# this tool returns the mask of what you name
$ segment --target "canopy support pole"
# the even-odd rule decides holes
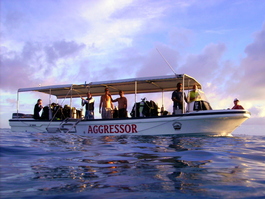
[[[17,92],[17,115],[18,117],[19,107],[19,92]]]
[[[161,114],[162,115],[164,111],[164,89],[162,89],[162,101]]]
[[[52,119],[52,115],[51,102],[51,89],[50,87],[49,100],[49,110],[48,108],[49,114],[49,119],[51,120]]]
[[[72,92],[73,90],[71,85],[70,91],[71,89],[71,94],[70,103],[70,107],[72,110]]]
[[[182,114],[184,114],[184,112],[185,106],[184,108],[185,102],[184,103],[185,98],[184,95],[185,97],[185,89],[184,80],[185,74],[183,74],[182,83],[183,87],[182,85],[182,99],[183,97],[182,102]]]
[[[50,87],[49,99],[49,103],[51,106],[51,89]]]
[[[136,110],[137,106],[136,108],[137,95],[137,81],[135,81],[135,105],[134,103],[135,111],[135,116],[134,114],[135,118],[137,115],[136,114]]]

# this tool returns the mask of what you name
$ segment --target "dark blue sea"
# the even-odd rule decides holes
[[[265,198],[265,135],[238,135],[231,137],[211,137],[203,136],[195,137],[159,136],[115,137],[107,136],[98,138],[82,137],[70,134],[27,133],[23,132],[12,132],[8,129],[1,129],[0,170],[1,183],[0,188],[0,198],[56,198],[65,199],[69,198],[118,199],[142,199],[152,198],[156,199],[175,198],[234,198]]]

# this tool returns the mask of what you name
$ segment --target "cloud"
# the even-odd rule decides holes
[[[199,77],[201,82],[205,84],[213,79],[216,75],[220,69],[221,67],[220,61],[226,49],[226,48],[225,44],[221,43],[215,44],[213,43],[208,45],[203,49],[202,53],[190,55],[187,57],[186,62],[180,69],[182,71],[191,75],[195,77]]]
[[[183,28],[175,28],[170,31],[169,32],[169,41],[171,45],[173,45],[177,48],[184,48],[190,45],[191,43],[191,39],[194,35],[193,31],[189,29]]]
[[[205,30],[205,33],[214,34],[226,34],[234,30],[232,29],[227,29],[217,28],[219,29],[211,30]]]
[[[265,84],[264,78],[265,70],[265,26],[264,24],[261,30],[254,34],[254,38],[253,42],[247,45],[245,49],[246,56],[242,59],[238,65],[230,60],[222,60],[227,48],[224,44],[210,44],[205,47],[201,53],[187,56],[186,62],[180,69],[184,71],[197,79],[204,85],[204,89],[214,108],[225,108],[232,107],[232,100],[236,97],[240,99],[244,107],[252,112],[252,118],[264,117],[265,106],[264,102],[265,94],[264,90]]]
[[[145,58],[143,59],[141,67],[138,70],[136,74],[137,77],[156,76],[160,76],[170,74],[174,74],[170,67],[174,68],[178,62],[179,57],[179,53],[175,50],[166,45],[161,44],[157,44],[157,47],[150,50]],[[167,61],[170,65],[169,67],[167,63]],[[166,61],[165,61],[163,57],[165,57]],[[160,54],[161,52],[162,56]]]
[[[239,65],[233,73],[233,78],[238,80],[232,84],[227,83],[227,87],[230,92],[236,92],[241,98],[251,100],[256,100],[260,101],[265,98],[265,91],[264,93],[265,84],[264,78],[265,70],[265,24],[264,24],[261,31],[257,32],[255,35],[254,41],[245,48],[246,57],[242,59]]]
[[[162,15],[165,10],[169,8],[169,3],[165,1],[163,2],[156,1],[140,0],[142,1],[137,0],[135,1],[130,1],[130,4],[128,1],[126,4],[122,4],[125,5],[119,9],[115,10],[116,11],[112,13],[111,18],[116,18],[121,19],[119,18],[128,19],[146,19],[144,20],[156,18]],[[137,13],[137,15],[134,14]]]
[[[85,44],[79,44],[73,41],[59,40],[61,41],[56,41],[48,45],[43,43],[37,42],[26,42],[23,47],[21,51],[13,51],[3,47],[1,48],[5,51],[1,55],[0,59],[1,65],[1,72],[0,77],[1,85],[1,89],[7,91],[23,87],[37,86],[41,82],[45,83],[55,78],[58,78],[58,74],[62,74],[66,68],[60,66],[60,64],[70,62],[76,58],[77,54],[85,48]],[[62,83],[61,79],[57,79],[57,84]]]
[[[52,2],[39,1],[40,5],[32,2],[29,7],[24,7],[21,3],[17,2],[16,6],[4,4],[13,8],[7,9],[2,14],[5,23],[1,23],[1,29],[3,26],[5,38],[1,48],[5,50],[1,55],[1,81],[2,89],[6,91],[20,87],[37,86],[40,82],[43,85],[50,83],[62,83],[71,79],[71,83],[77,77],[79,81],[87,80],[90,81],[95,77],[98,79],[103,76],[101,72],[98,78],[93,72],[98,71],[101,66],[101,71],[108,72],[107,77],[118,76],[117,71],[121,71],[110,62],[114,60],[111,56],[116,56],[119,51],[130,48],[132,41],[131,37],[135,32],[139,31],[143,23],[139,17],[137,20],[131,19],[115,18],[113,14],[129,5],[132,1],[99,1],[97,4],[92,1],[62,2],[57,6]],[[8,24],[13,24],[16,28],[14,29]],[[8,77],[4,74],[10,74]],[[69,6],[71,8],[69,13]]]
[[[46,58],[48,63],[52,63],[53,64],[59,59],[66,59],[69,57],[73,57],[77,55],[85,46],[84,44],[77,44],[77,43],[73,41],[68,41],[62,40],[60,41],[56,41],[50,45],[44,47],[44,50],[47,58]]]

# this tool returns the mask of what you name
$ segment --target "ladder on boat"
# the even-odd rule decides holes
[[[47,127],[46,129],[48,133],[76,133],[76,126],[82,119],[83,118],[77,119],[75,119],[67,118],[61,122],[59,126],[60,127]]]

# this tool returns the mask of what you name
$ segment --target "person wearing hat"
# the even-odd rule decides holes
[[[234,107],[233,105],[232,109],[244,109],[240,104],[239,106],[239,101],[236,97],[234,100]]]

